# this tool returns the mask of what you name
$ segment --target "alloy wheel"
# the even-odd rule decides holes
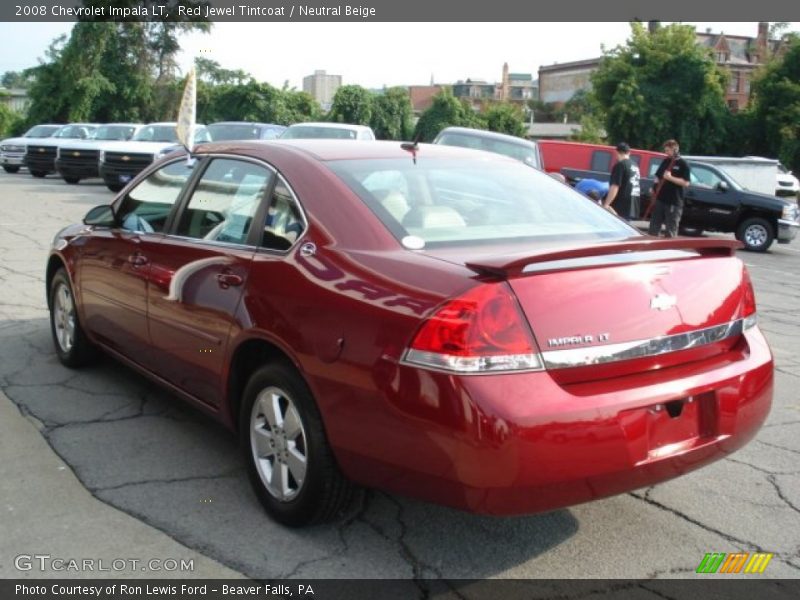
[[[268,387],[259,393],[253,405],[250,421],[250,433],[251,449],[258,474],[268,492],[280,502],[288,502],[294,499],[301,491],[306,478],[308,455],[307,436],[300,416],[290,395],[278,387]]]

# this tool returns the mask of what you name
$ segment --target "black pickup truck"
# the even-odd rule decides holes
[[[736,238],[744,243],[746,250],[765,252],[777,238],[778,243],[789,243],[796,237],[800,226],[800,211],[797,202],[745,189],[724,171],[710,164],[689,160],[691,171],[691,182],[685,193],[685,203],[680,225],[682,234],[699,235],[704,231],[729,232],[734,233]],[[572,185],[583,179],[589,178],[607,182],[610,173],[604,172],[563,168],[561,172]],[[641,205],[642,213],[649,204],[655,168],[641,179],[640,186],[643,195]]]

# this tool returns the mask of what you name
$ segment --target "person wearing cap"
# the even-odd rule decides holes
[[[621,217],[627,221],[638,218],[640,207],[640,174],[638,166],[630,159],[630,146],[624,142],[620,142],[616,147],[618,161],[614,166],[611,173],[609,189],[603,204],[607,208],[612,208]]]
[[[688,164],[680,155],[678,141],[671,139],[664,142],[664,151],[667,156],[657,170],[653,187],[655,202],[648,230],[649,235],[659,236],[663,224],[666,228],[666,237],[677,237],[683,206],[684,189],[690,185],[690,168]]]
[[[582,193],[596,202],[602,205],[602,199],[607,195],[609,188],[608,182],[598,180],[589,178],[586,178],[579,181],[575,186],[575,190]]]

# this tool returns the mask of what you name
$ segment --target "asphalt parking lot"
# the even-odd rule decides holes
[[[351,577],[356,578],[610,578],[695,577],[695,569],[706,552],[758,551],[775,553],[764,577],[800,578],[800,239],[790,245],[775,245],[767,254],[739,254],[750,268],[757,295],[760,325],[770,341],[776,359],[776,388],[772,414],[754,442],[730,457],[677,480],[616,497],[543,515],[514,518],[495,518],[472,515],[374,491],[364,492],[347,516],[334,524],[293,531],[274,524],[262,511],[250,488],[233,438],[220,427],[128,369],[107,358],[88,370],[72,371],[61,366],[52,349],[44,287],[44,267],[51,239],[62,226],[80,220],[88,209],[114,197],[99,180],[69,186],[56,177],[35,180],[25,172],[15,175],[0,173],[0,389],[35,427],[26,436],[42,436],[50,448],[91,494],[99,512],[108,505],[133,517],[155,535],[165,534],[183,548],[251,578]],[[0,480],[0,491],[16,488],[17,506],[0,506],[5,538],[16,540],[14,549],[0,543],[0,577],[18,577],[8,556],[31,549],[48,551],[48,538],[33,537],[11,513],[24,510],[25,493],[33,503],[37,488],[27,489],[24,477],[21,481]],[[92,556],[105,550],[85,544],[74,551]],[[54,522],[51,531],[56,539],[61,524]],[[204,566],[194,576],[214,574]]]

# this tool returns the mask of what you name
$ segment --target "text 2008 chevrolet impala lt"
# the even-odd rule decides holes
[[[552,178],[505,157],[459,148],[379,142],[350,143],[325,139],[206,144],[191,157],[171,155],[144,171],[108,206],[94,207],[82,223],[62,230],[54,240],[46,277],[55,348],[62,363],[76,368],[102,349],[238,431],[254,488],[267,511],[282,524],[299,525],[331,518],[344,508],[356,483],[476,512],[504,515],[538,512],[615,494],[678,476],[731,453],[752,439],[768,414],[773,390],[773,357],[756,321],[756,304],[748,272],[734,252],[739,242],[714,239],[656,239],[645,236]]]

